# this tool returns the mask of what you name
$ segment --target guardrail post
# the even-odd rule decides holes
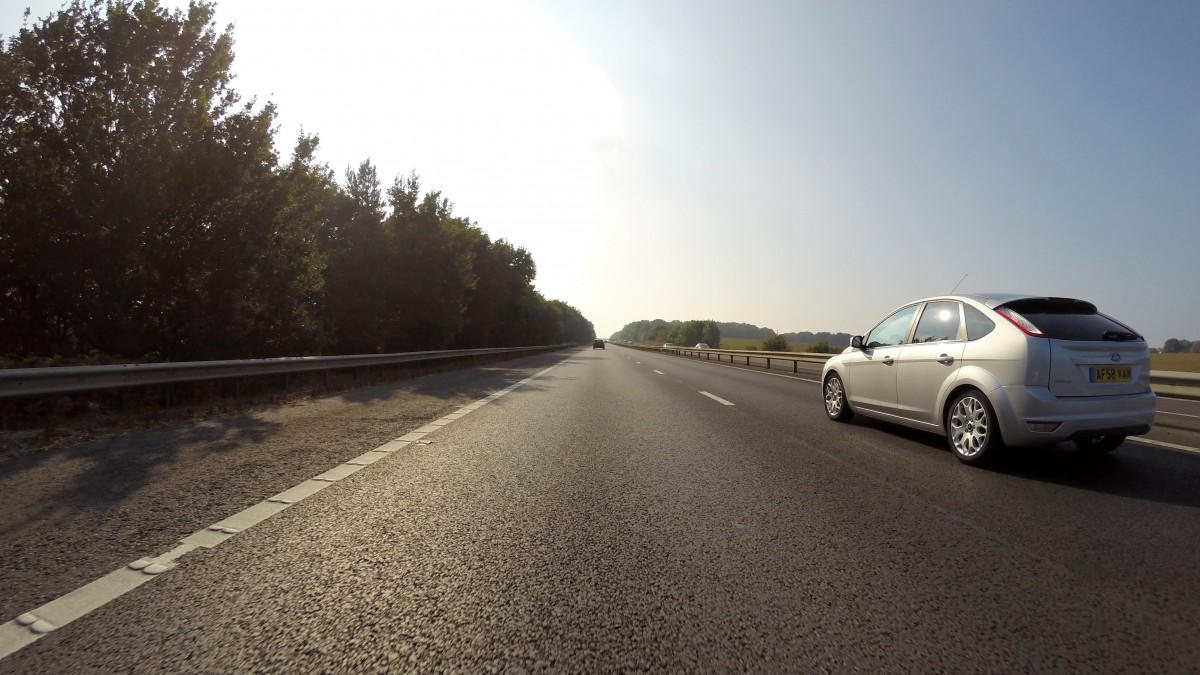
[[[793,361],[793,372],[794,374],[798,373],[798,361],[794,360]]]
[[[766,357],[766,369],[770,370],[771,366],[771,361],[770,357]]]

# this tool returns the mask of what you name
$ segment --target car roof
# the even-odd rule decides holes
[[[992,309],[1017,300],[1037,298],[1049,298],[1053,296],[1025,293],[997,292],[982,292],[978,293],[961,294],[929,297],[915,302],[923,302],[942,299],[968,299],[986,306]],[[1059,298],[1065,300],[1076,300],[1072,298]]]

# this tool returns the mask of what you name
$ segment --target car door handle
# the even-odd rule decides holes
[[[886,365],[892,365],[894,361],[893,357],[887,356],[882,359],[882,363]]]
[[[940,363],[944,365],[949,365],[954,362],[954,358],[947,354],[943,354],[936,360]]]

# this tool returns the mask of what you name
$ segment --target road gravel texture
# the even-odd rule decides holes
[[[0,523],[0,622],[8,620],[140,557],[159,554],[173,547],[180,538],[277,493],[530,374],[530,364],[514,367],[502,365],[429,376],[285,405],[264,406],[245,412],[161,429],[134,431],[64,449],[27,454],[0,463],[0,493],[3,497],[3,519]]]
[[[1019,454],[990,472],[959,465],[935,439],[868,422],[837,426],[822,417],[816,384],[612,349],[527,359],[501,373],[474,372],[477,378],[397,386],[363,401],[324,400],[247,419],[259,434],[215,430],[212,441],[246,449],[223,454],[199,440],[141,470],[136,499],[196,499],[225,485],[148,487],[171,473],[160,465],[181,463],[300,482],[314,471],[257,468],[250,447],[281,445],[306,455],[333,446],[329,460],[342,461],[428,421],[403,418],[419,409],[436,416],[557,362],[542,376],[212,549],[187,554],[177,568],[1,661],[0,672],[615,672],[1195,672],[1200,661],[1197,554],[1199,457],[1139,447],[1090,464],[1064,453]],[[91,561],[93,578],[228,514],[238,500],[212,496],[184,527],[184,513],[156,526],[152,549]],[[69,558],[48,524],[26,532],[46,549]],[[273,492],[245,487],[242,503]],[[737,404],[723,406],[698,392],[707,391]],[[130,531],[145,513],[130,510]],[[121,523],[94,514],[86,523]],[[118,498],[105,513],[128,507]]]

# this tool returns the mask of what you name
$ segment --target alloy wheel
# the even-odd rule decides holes
[[[991,415],[985,403],[973,395],[965,395],[958,400],[952,409],[949,426],[952,447],[959,456],[965,459],[975,458],[987,449],[992,429]]]
[[[847,420],[851,414],[847,402],[843,383],[837,374],[831,374],[826,380],[823,388],[826,413],[829,418],[836,421]]]

